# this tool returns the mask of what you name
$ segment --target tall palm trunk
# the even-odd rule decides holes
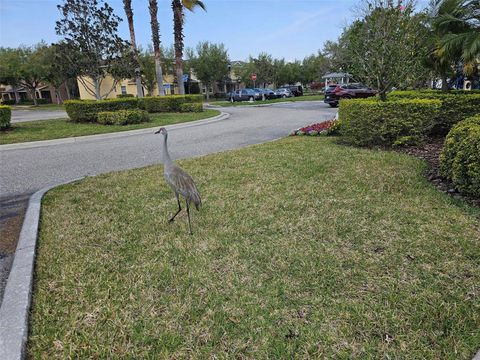
[[[175,65],[178,90],[180,95],[184,95],[185,94],[183,78],[183,49],[184,45],[183,40],[184,37],[183,32],[183,6],[181,0],[172,0],[172,5],[174,24],[174,38],[175,60]]]
[[[134,29],[133,18],[133,13],[131,5],[131,0],[123,0],[124,8],[126,15],[129,27],[131,47],[132,54],[137,68],[135,70],[135,79],[137,91],[137,97],[142,98],[143,96],[143,90],[139,68],[138,51],[136,45],[135,33]]]
[[[149,0],[149,8],[151,19],[152,40],[153,44],[155,60],[155,66],[157,82],[158,91],[160,96],[165,96],[163,85],[163,76],[161,64],[160,41],[159,30],[159,26],[157,16],[158,8],[156,0]]]

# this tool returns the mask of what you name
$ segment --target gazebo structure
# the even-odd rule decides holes
[[[347,84],[353,79],[352,74],[339,72],[340,73],[329,73],[322,76],[322,79],[325,79],[325,86],[327,86],[329,82],[333,82],[336,84],[340,83],[341,84]]]

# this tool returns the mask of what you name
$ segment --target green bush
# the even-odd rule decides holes
[[[116,98],[129,98],[136,97],[132,94],[118,94],[117,93]]]
[[[480,114],[460,122],[453,127],[446,138],[444,148],[440,156],[440,168],[441,174],[453,183],[457,189],[467,194],[476,196],[480,196]]]
[[[11,108],[8,106],[0,105],[0,130],[3,130],[8,128],[9,126],[10,128],[11,114]]]
[[[93,122],[97,121],[97,117],[99,112],[122,110],[137,109],[138,105],[138,102],[136,98],[124,98],[120,99],[112,99],[96,101],[97,100],[69,100],[64,102],[66,111],[71,120],[75,122]]]
[[[203,103],[203,95],[173,95],[171,96],[166,96],[146,97],[142,99],[142,105],[149,113],[164,112],[181,112],[181,105],[187,103]]]
[[[375,99],[355,99],[340,101],[339,118],[341,122],[341,133],[345,141],[351,144],[359,146],[385,145],[390,146],[395,144],[398,145],[406,140],[410,143],[420,143],[432,127],[432,120],[436,117],[441,105],[440,100],[424,99],[409,99],[383,102]]]
[[[13,99],[14,100],[3,100],[1,101],[1,105],[15,105],[16,103],[17,102]]]
[[[394,91],[388,95],[388,99],[392,100],[405,99],[437,99],[442,102],[440,110],[434,120],[431,132],[433,134],[445,135],[455,124],[469,117],[478,114],[480,107],[480,93],[474,90],[472,91],[462,91],[460,90],[443,93],[439,91],[429,90],[424,91]]]
[[[123,110],[102,112],[98,113],[98,117],[97,122],[104,125],[120,125],[135,124],[145,122],[149,122],[150,118],[147,112],[143,110],[136,109],[132,110]]]
[[[180,112],[203,112],[203,104],[201,103],[185,103],[180,105]]]
[[[203,95],[201,94],[193,94],[188,95],[184,95],[186,101],[184,102],[191,103],[203,103]]]

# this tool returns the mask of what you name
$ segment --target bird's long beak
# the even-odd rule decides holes
[[[160,129],[154,132],[156,133],[153,134],[159,134],[160,133]]]

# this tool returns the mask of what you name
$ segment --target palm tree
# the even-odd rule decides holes
[[[124,8],[126,15],[129,27],[130,35],[130,41],[131,49],[134,60],[137,67],[135,70],[135,79],[137,90],[137,96],[142,99],[143,95],[143,91],[139,67],[138,51],[136,45],[135,33],[134,29],[133,18],[133,13],[131,5],[131,0],[123,0]]]
[[[463,60],[465,73],[471,73],[480,56],[480,9],[478,0],[439,0],[436,5],[436,16],[433,23],[434,27],[441,35],[440,45],[438,49],[438,55]]]
[[[185,93],[184,87],[183,76],[183,51],[184,45],[183,40],[184,36],[183,34],[184,14],[183,9],[185,8],[192,12],[196,6],[206,10],[206,8],[202,1],[198,0],[173,0],[171,5],[173,13],[174,25],[174,37],[175,59],[176,76],[177,80],[177,85],[179,90],[179,94],[182,95]]]
[[[152,39],[154,51],[155,63],[155,68],[156,72],[157,82],[158,91],[160,96],[165,96],[163,85],[163,76],[161,64],[160,40],[159,29],[159,25],[157,17],[158,7],[156,0],[149,0],[149,8],[151,20]]]

